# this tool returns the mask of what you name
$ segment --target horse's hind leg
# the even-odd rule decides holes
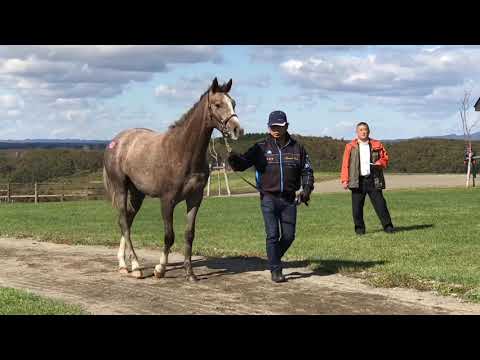
[[[187,204],[187,224],[185,234],[185,241],[184,264],[186,276],[187,280],[192,281],[196,281],[198,280],[193,271],[191,260],[192,252],[192,247],[195,234],[195,223],[197,214],[203,198],[203,188],[202,192],[194,195],[186,200]]]
[[[173,245],[175,236],[173,228],[173,217],[174,207],[173,202],[162,198],[162,214],[164,225],[164,246],[163,251],[160,258],[160,263],[155,266],[154,273],[155,277],[160,278],[164,278],[166,271],[166,267],[168,263],[168,257],[170,250],[171,246]]]
[[[131,228],[133,221],[143,202],[145,195],[137,190],[131,183],[127,188],[128,192],[122,195],[122,207],[119,214],[119,224],[122,232],[122,236],[118,253],[119,269],[121,273],[128,273],[125,262],[125,245],[129,252],[132,268],[132,276],[138,278],[142,278],[143,274],[138,263],[138,259],[133,247],[131,240]]]
[[[119,262],[118,269],[121,274],[128,274],[128,270],[125,259],[125,247],[126,245],[125,238],[123,235],[123,231],[121,236],[119,249],[117,254],[118,264]]]

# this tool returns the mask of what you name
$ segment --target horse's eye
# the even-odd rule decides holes
[[[221,105],[217,103],[216,105],[215,103],[216,108],[219,108]]]

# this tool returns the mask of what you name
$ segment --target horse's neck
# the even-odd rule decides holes
[[[183,149],[182,154],[182,161],[190,163],[189,169],[195,169],[202,168],[205,163],[206,155],[213,130],[213,128],[208,127],[208,110],[205,103],[205,100],[201,100],[187,121],[171,135],[175,137],[175,140],[178,144],[178,149]]]

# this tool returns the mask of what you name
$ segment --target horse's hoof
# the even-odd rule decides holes
[[[155,277],[161,279],[159,278],[164,278],[165,276],[166,270],[158,271],[155,269],[154,270],[154,275]]]
[[[188,281],[193,283],[198,282],[198,278],[193,274],[191,275],[187,275],[186,277]]]
[[[128,275],[129,272],[127,268],[125,267],[121,267],[123,268],[119,268],[118,271],[120,274],[124,275]]]
[[[139,279],[143,278],[143,272],[139,269],[135,269],[137,270],[134,270],[129,274],[133,277]]]

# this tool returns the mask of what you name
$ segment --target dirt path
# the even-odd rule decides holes
[[[385,174],[385,178],[387,190],[415,188],[436,188],[459,187],[465,186],[465,175],[461,174]],[[340,192],[344,191],[342,188],[338,179],[334,180],[330,180],[315,184],[315,192],[323,193]]]
[[[256,259],[230,258],[226,259],[210,259],[195,257],[195,270],[201,280],[195,284],[184,281],[182,263],[183,257],[172,253],[166,279],[159,279],[150,276],[140,280],[120,275],[116,270],[116,249],[96,246],[74,246],[40,242],[30,239],[0,238],[0,286],[25,289],[41,295],[81,305],[88,311],[97,314],[454,314],[480,314],[480,305],[464,303],[456,299],[437,296],[433,293],[404,289],[377,289],[362,284],[361,280],[346,277],[337,274],[321,276],[304,267],[286,268],[289,282],[281,284],[272,283],[263,261]],[[139,249],[138,253],[149,276],[153,273],[153,265],[159,260],[160,251]]]
[[[386,191],[392,190],[403,189],[438,188],[463,187],[465,186],[465,174],[385,174],[386,187],[387,187]],[[337,193],[346,192],[340,185],[339,179],[334,179],[315,183],[314,193]],[[238,194],[233,195],[234,197],[257,196],[258,194],[254,192],[250,193]]]

